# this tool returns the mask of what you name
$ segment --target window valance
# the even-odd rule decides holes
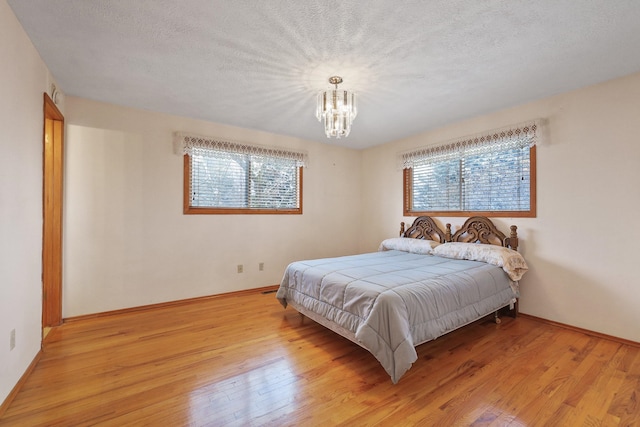
[[[196,149],[199,155],[206,155],[207,152],[219,152],[243,154],[247,154],[285,160],[295,160],[298,167],[305,167],[308,159],[306,152],[281,149],[268,147],[246,143],[233,142],[211,137],[195,135],[181,132],[174,133],[174,152],[179,155],[189,154],[190,156]]]
[[[500,150],[511,148],[518,148],[531,147],[536,144],[541,120],[534,120],[528,122],[489,131],[479,134],[465,137],[441,144],[412,150],[400,154],[399,159],[402,169],[409,169],[419,165],[462,157],[464,153]]]

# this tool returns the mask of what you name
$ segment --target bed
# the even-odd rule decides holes
[[[512,226],[508,238],[486,217],[471,217],[453,234],[449,223],[443,231],[431,217],[422,216],[417,218],[407,230],[401,223],[400,237],[384,239],[377,252],[348,256],[292,262],[286,269],[276,297],[284,307],[291,306],[297,311],[361,346],[373,354],[389,375],[393,383],[397,383],[417,359],[416,346],[492,314],[498,319],[498,309],[509,308],[515,316],[517,310],[518,282],[528,268],[525,261],[517,251],[518,243],[517,228]]]

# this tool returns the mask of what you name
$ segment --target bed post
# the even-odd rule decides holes
[[[510,233],[510,237],[504,240],[507,240],[503,246],[508,247],[509,247],[514,250],[517,251],[519,243],[517,233],[517,226],[513,225],[510,228],[511,232]]]
[[[451,224],[447,222],[446,227],[445,238],[445,242],[452,242]]]
[[[509,247],[514,250],[518,251],[519,242],[517,234],[517,226],[513,225],[510,228],[511,232],[510,233],[510,237],[508,238],[509,242]],[[514,307],[510,311],[511,315],[515,318],[518,316],[519,310],[519,300],[517,297],[515,301],[512,305]]]
[[[405,222],[401,222],[400,225],[401,225],[400,228],[400,237],[404,237],[405,229]]]

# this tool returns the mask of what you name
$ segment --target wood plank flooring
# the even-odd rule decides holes
[[[556,327],[528,318],[505,318],[499,326],[486,319],[418,347],[419,359],[396,386],[369,352],[276,302],[275,295],[256,292],[137,312],[71,322],[51,331],[41,359],[1,419],[1,426],[117,426],[140,425],[165,426],[414,426],[640,426],[640,348]]]

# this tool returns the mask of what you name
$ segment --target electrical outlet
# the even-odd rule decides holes
[[[14,349],[16,344],[16,338],[15,329],[12,329],[10,333],[10,351]]]
[[[264,269],[264,262],[260,262],[259,265],[259,271],[263,271]]]
[[[237,265],[237,273],[243,273],[243,266],[244,265],[241,264]]]

